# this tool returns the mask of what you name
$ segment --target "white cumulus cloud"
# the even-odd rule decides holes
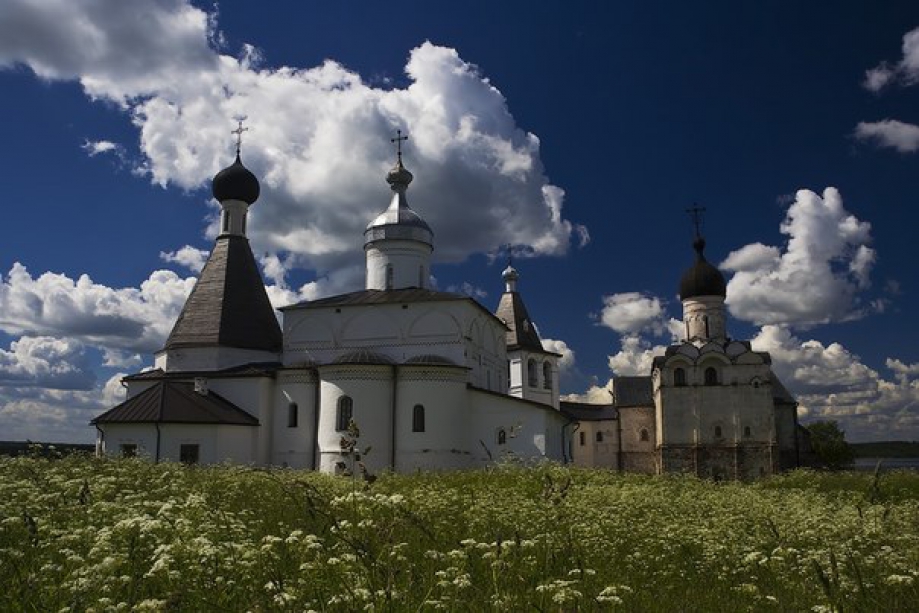
[[[17,261],[5,279],[0,275],[0,330],[12,335],[47,336],[73,338],[89,345],[145,353],[161,348],[195,282],[194,278],[182,279],[172,271],[155,271],[137,288],[114,289],[94,282],[87,274],[75,280],[61,274],[47,272],[35,278]]]
[[[799,190],[779,229],[790,238],[784,249],[755,244],[746,246],[731,253],[720,266],[735,273],[728,283],[726,303],[735,317],[758,324],[787,324],[803,326],[848,320],[862,316],[866,311],[859,301],[859,291],[868,287],[870,272],[877,256],[870,245],[870,223],[859,220],[845,209],[839,192],[830,186],[820,195],[808,190]]]
[[[919,126],[893,119],[886,119],[878,122],[861,122],[856,125],[855,135],[859,140],[871,141],[880,146],[892,148],[901,153],[911,153],[919,149]]]
[[[911,85],[919,81],[919,27],[906,33],[903,38],[902,50],[903,56],[897,63],[892,65],[886,62],[866,71],[865,78],[863,84],[870,91],[877,92],[894,83],[899,82],[905,85]]]
[[[160,259],[165,262],[177,264],[184,267],[197,274],[202,270],[210,252],[186,245],[176,251],[159,253]]]
[[[271,66],[253,45],[244,45],[238,58],[220,52],[216,13],[210,15],[185,0],[157,0],[138,6],[118,0],[15,0],[7,4],[0,29],[0,66],[26,65],[42,78],[78,80],[91,97],[117,102],[140,131],[141,171],[156,183],[191,189],[205,186],[214,173],[231,161],[230,117],[248,116],[244,161],[262,179],[262,199],[253,207],[249,233],[257,252],[285,252],[294,256],[290,264],[311,268],[321,274],[359,262],[364,225],[387,205],[389,190],[383,178],[395,159],[389,139],[397,127],[408,133],[405,160],[416,178],[408,194],[413,206],[434,228],[438,259],[458,262],[473,253],[489,253],[506,244],[527,245],[533,254],[562,254],[574,240],[582,245],[590,238],[586,229],[563,218],[564,190],[550,183],[541,162],[539,137],[518,126],[502,93],[477,66],[463,60],[455,49],[425,42],[409,52],[404,87],[377,87],[332,59],[313,67]]]
[[[38,387],[60,389],[89,389],[96,383],[96,376],[82,344],[74,339],[24,336],[12,342],[9,350],[0,349],[0,386]]]

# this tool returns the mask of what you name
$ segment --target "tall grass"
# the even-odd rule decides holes
[[[919,474],[833,474],[798,472],[755,484],[717,484],[686,477],[642,477],[546,465],[443,474],[383,475],[373,483],[290,470],[264,470],[231,466],[201,467],[72,456],[56,460],[32,457],[0,459],[0,611],[432,611],[748,611],[909,611],[919,604]]]

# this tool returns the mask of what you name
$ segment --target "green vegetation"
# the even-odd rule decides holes
[[[263,470],[241,467],[190,467],[133,460],[107,460],[73,455],[54,460],[40,457],[0,458],[0,610],[5,611],[566,611],[898,611],[915,610],[919,601],[919,473],[899,472],[881,474],[797,472],[755,484],[715,483],[684,477],[647,477],[550,466],[504,466],[485,471],[405,476],[382,475],[374,482],[289,470]]]
[[[856,457],[854,449],[845,441],[845,433],[834,420],[812,422],[806,426],[810,434],[812,447],[815,455],[823,466],[832,469],[840,469],[851,465]]]
[[[857,457],[864,458],[919,458],[919,441],[887,441],[885,442],[859,443],[850,443]]]

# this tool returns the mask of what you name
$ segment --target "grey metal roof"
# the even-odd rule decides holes
[[[654,405],[652,380],[650,376],[619,376],[612,379],[613,389],[613,402],[618,407],[649,406]]]
[[[445,366],[460,366],[454,361],[442,356],[431,354],[420,355],[414,356],[405,361],[405,365],[422,365]]]
[[[506,334],[506,342],[508,349],[523,349],[544,352],[538,333],[529,316],[522,298],[518,292],[512,291],[503,293],[496,311],[497,317],[505,323],[509,329]]]
[[[276,371],[284,367],[281,362],[259,362],[230,367],[225,369],[214,371],[173,371],[167,372],[158,368],[126,376],[122,380],[129,381],[136,381],[170,379],[187,379],[191,377],[226,378],[275,376]]]
[[[384,355],[368,349],[359,349],[341,355],[334,359],[331,363],[336,365],[355,364],[375,364],[390,365],[394,363],[392,359]]]
[[[173,381],[160,381],[149,388],[93,419],[90,424],[125,423],[164,423],[217,424],[258,426],[259,422],[254,416],[212,391],[203,394],[195,392],[193,383]]]
[[[618,413],[616,409],[613,405],[605,405],[576,402],[560,401],[560,411],[567,417],[575,421],[594,421],[618,419]]]
[[[796,405],[798,404],[794,397],[787,389],[777,376],[773,373],[771,373],[771,379],[774,403],[777,404],[791,404]]]
[[[282,307],[282,311],[295,308],[311,308],[335,306],[348,306],[372,304],[386,304],[470,300],[469,296],[421,288],[404,288],[391,290],[362,290],[315,300],[302,302]]]
[[[165,349],[219,346],[280,352],[282,347],[282,334],[247,239],[242,236],[226,235],[219,238],[165,345]]]

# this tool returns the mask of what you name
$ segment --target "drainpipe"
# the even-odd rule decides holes
[[[392,364],[392,382],[391,405],[391,454],[390,463],[392,471],[396,473],[396,446],[397,432],[396,428],[397,424],[397,381],[398,365]]]
[[[159,463],[160,459],[161,447],[161,433],[160,426],[159,422],[154,422],[156,429],[157,433],[156,440],[155,459],[155,463]]]
[[[320,404],[321,400],[320,391],[321,383],[318,368],[314,368],[315,377],[314,396],[314,404],[312,448],[311,469],[314,471],[318,470],[319,464],[318,431],[320,412]]]
[[[574,463],[574,455],[573,451],[575,436],[574,436],[578,431],[580,427],[580,422],[570,418],[569,420],[562,429],[563,447],[563,458],[566,464],[569,463]],[[565,428],[573,423],[575,425],[567,442],[565,439]],[[568,451],[570,451],[570,459],[568,456]]]
[[[104,431],[97,425],[99,424],[94,424],[99,434],[99,444],[97,447],[96,457],[101,457],[105,455],[104,451],[105,445],[105,440]],[[797,438],[797,431],[796,436]]]
[[[617,469],[619,473],[623,472],[623,462],[622,439],[622,415],[618,408],[616,410],[617,432]]]

